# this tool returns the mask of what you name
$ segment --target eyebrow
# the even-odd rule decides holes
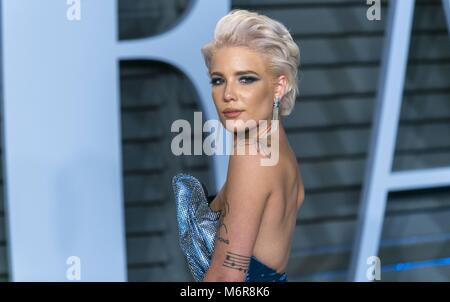
[[[242,75],[251,73],[256,75],[259,76],[259,74],[257,72],[249,70],[241,70],[243,71],[238,71],[233,74],[238,75]],[[223,74],[219,72],[213,72],[209,75],[211,76],[216,75],[223,76]]]

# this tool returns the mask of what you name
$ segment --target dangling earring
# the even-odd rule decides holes
[[[282,99],[278,96],[276,96],[275,99],[273,106],[273,113],[272,120],[278,120],[279,118],[279,110],[281,103],[280,99]]]
[[[279,120],[278,122],[279,116],[279,109],[281,105],[281,97],[277,96],[276,96],[274,101],[273,106],[272,120],[269,132],[266,135],[265,142],[262,146],[264,150],[265,148],[265,143],[269,147],[271,147],[272,143],[272,134],[274,133],[278,133],[278,128]],[[278,134],[276,134],[276,137],[278,137]]]

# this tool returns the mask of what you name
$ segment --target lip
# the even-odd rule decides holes
[[[226,117],[230,118],[234,118],[239,116],[243,110],[233,109],[227,109],[223,111],[223,113]]]

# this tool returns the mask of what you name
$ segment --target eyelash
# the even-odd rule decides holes
[[[250,84],[260,79],[257,78],[252,76],[243,76],[239,78],[239,81],[244,80],[245,80],[245,83],[242,84],[246,85]],[[223,83],[223,79],[221,78],[216,77],[211,79],[210,82],[211,85],[216,86],[221,85],[219,84]],[[220,80],[222,82],[218,83],[216,82]]]

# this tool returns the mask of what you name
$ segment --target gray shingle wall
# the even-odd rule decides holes
[[[121,67],[122,132],[127,248],[129,281],[166,281],[189,280],[186,264],[180,253],[176,224],[175,207],[171,184],[172,177],[177,173],[183,171],[191,173],[205,182],[208,187],[212,187],[209,157],[196,158],[183,158],[172,155],[170,145],[173,136],[169,128],[175,119],[185,119],[193,123],[193,110],[200,111],[195,100],[195,91],[187,79],[176,70],[167,65],[154,62],[122,62]]]

